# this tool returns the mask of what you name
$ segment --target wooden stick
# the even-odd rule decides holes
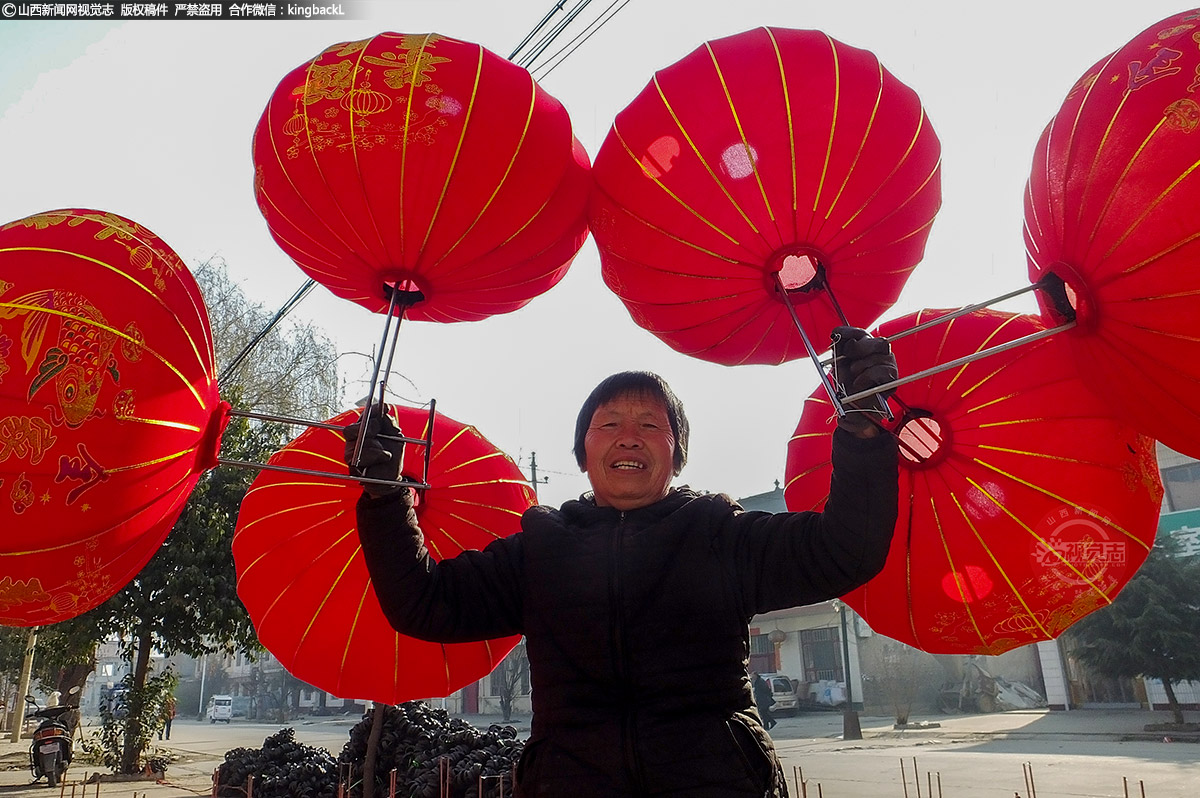
[[[1139,784],[1141,793],[1141,798],[1145,798],[1145,793],[1144,782],[1141,780],[1139,780]]]
[[[916,757],[914,755],[913,759],[914,781],[916,788],[917,794],[917,798],[922,798],[921,793],[919,781],[919,771],[917,765]]]
[[[904,794],[904,798],[909,798],[907,787],[907,780],[903,758],[900,758],[900,767],[902,775],[902,781]]]
[[[937,774],[938,794],[938,798],[942,798],[942,788],[940,776],[940,770]]]
[[[1122,777],[1123,786],[1123,790],[1124,798],[1129,798],[1128,783],[1127,777]]]

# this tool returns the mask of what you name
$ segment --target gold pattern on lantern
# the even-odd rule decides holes
[[[0,419],[0,463],[8,460],[10,456],[28,461],[30,465],[38,465],[58,439],[53,433],[53,429],[47,420],[34,416],[21,416],[13,415]]]
[[[400,39],[399,49],[406,50],[411,50],[424,48],[431,49],[439,42],[447,38],[438,34],[401,34]]]
[[[76,428],[92,416],[105,376],[110,377],[115,384],[120,379],[113,351],[117,338],[101,312],[82,295],[60,290],[44,290],[25,295],[10,302],[0,302],[0,320],[29,314],[22,329],[21,351],[28,371],[32,371],[39,353],[43,357],[37,365],[37,376],[29,383],[28,396],[30,402],[41,388],[53,381],[60,408],[69,427]],[[51,314],[39,311],[52,308],[59,317],[58,339],[42,354],[42,347]]]
[[[403,37],[401,45],[397,49],[401,50],[400,56],[390,51],[384,51],[378,56],[363,56],[363,60],[378,66],[392,67],[384,71],[384,81],[391,88],[400,89],[411,83],[414,88],[421,87],[432,79],[429,74],[436,71],[436,65],[451,62],[451,58],[436,56],[428,51],[436,37]],[[410,40],[424,44],[424,48],[415,45],[406,51],[403,49]]]
[[[1187,133],[1193,132],[1200,124],[1200,105],[1188,98],[1183,98],[1172,103],[1164,110],[1164,114],[1167,127]]]
[[[140,360],[145,341],[144,335],[136,323],[132,321],[122,330],[128,338],[122,339],[120,348],[123,356],[130,362],[136,362]]]
[[[385,94],[372,90],[369,80],[371,70],[366,70],[363,82],[360,87],[351,89],[340,101],[341,107],[351,112],[362,116],[366,116],[387,111],[393,104],[392,99]]]
[[[293,115],[283,124],[282,129],[285,134],[289,136],[295,136],[304,131],[305,127],[304,115],[300,111],[300,103],[297,99]]]
[[[126,389],[118,393],[114,398],[112,408],[113,414],[116,419],[122,421],[132,419],[136,411],[136,405],[133,390]]]
[[[1167,29],[1158,32],[1157,37],[1161,40],[1165,40],[1182,34],[1197,27],[1193,24],[1183,24]]]
[[[319,66],[314,63],[309,67],[306,82],[293,89],[292,94],[300,98],[305,105],[311,105],[324,99],[340,99],[352,86],[354,64],[347,60],[324,66]]]
[[[142,245],[128,247],[130,265],[142,271],[148,270],[152,273],[154,287],[160,292],[165,290],[166,286],[162,271],[155,259],[155,252],[151,247]]]
[[[15,580],[8,576],[4,576],[0,581],[0,613],[4,613],[16,606],[27,603],[35,603],[42,604],[50,601],[50,596],[43,589],[39,579],[35,577],[25,581]]]
[[[32,482],[27,477],[24,471],[16,479],[10,492],[10,497],[14,514],[20,514],[33,505],[35,500]]]
[[[1121,466],[1121,475],[1125,488],[1131,492],[1143,489],[1156,503],[1162,500],[1163,489],[1159,475],[1154,440],[1144,435],[1135,433],[1133,447],[1135,454],[1134,462],[1124,461]]]
[[[63,614],[71,612],[78,606],[96,604],[97,600],[110,593],[111,576],[104,571],[104,564],[96,553],[99,549],[99,541],[93,539],[86,542],[87,555],[75,558],[75,564],[79,569],[74,580],[65,584],[62,589],[56,591],[51,602],[52,608]]]
[[[323,51],[322,55],[333,53],[336,57],[345,57],[363,51],[374,39],[366,39],[333,45]]]

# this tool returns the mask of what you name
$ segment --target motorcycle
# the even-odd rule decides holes
[[[75,708],[69,705],[39,707],[35,699],[30,695],[24,700],[34,708],[30,716],[40,718],[41,722],[34,731],[29,751],[31,771],[35,781],[45,775],[49,787],[56,787],[64,776],[73,754],[73,743],[71,731],[63,717]]]

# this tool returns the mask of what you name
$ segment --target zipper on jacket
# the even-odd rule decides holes
[[[637,754],[633,713],[634,703],[631,696],[624,692],[628,675],[623,623],[623,587],[621,577],[626,512],[622,510],[610,544],[610,563],[609,594],[614,675],[621,693],[620,698],[620,741],[626,777],[635,790],[640,788],[640,768]]]

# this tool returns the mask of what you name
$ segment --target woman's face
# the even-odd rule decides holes
[[[632,394],[618,397],[598,407],[594,413],[584,439],[585,467],[598,506],[610,506],[620,510],[636,509],[654,503],[665,496],[674,473],[675,440],[665,404],[660,399]]]

